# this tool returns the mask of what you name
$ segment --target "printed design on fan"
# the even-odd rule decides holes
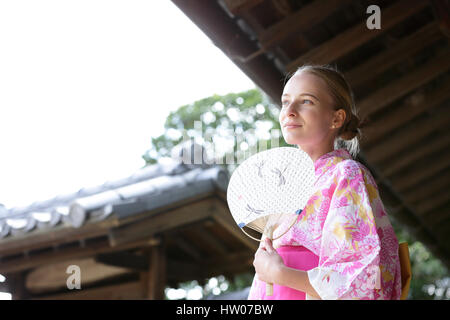
[[[264,160],[262,161],[258,164],[259,163],[255,164],[254,164],[258,169],[258,176],[262,178],[263,178],[261,171],[263,166],[265,162]]]
[[[283,174],[286,170],[290,164],[290,162],[282,171],[276,167],[272,169],[271,168],[271,172],[275,173],[279,179],[278,185],[277,186],[285,185],[286,184],[286,180]],[[264,210],[260,209],[256,209],[252,207],[247,203],[245,209],[249,212],[245,218],[243,219],[246,220],[251,214],[255,214],[259,215],[265,212]],[[259,163],[254,164],[255,168],[256,166],[258,170],[258,176],[263,179],[262,170],[265,162],[264,160]],[[237,225],[241,228],[245,227],[245,222],[242,222]],[[242,195],[239,195],[238,199],[241,200],[243,199]],[[296,213],[299,214],[303,210],[299,209]],[[240,175],[241,180],[242,182],[242,178]]]
[[[286,170],[289,165],[289,163],[282,172],[277,168],[272,169],[271,172],[272,172],[278,175],[279,179],[279,181],[278,186],[283,185],[286,183],[286,180],[283,174]]]

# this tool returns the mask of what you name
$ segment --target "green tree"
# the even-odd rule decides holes
[[[256,147],[270,149],[274,140],[278,145],[273,146],[288,146],[282,138],[278,120],[279,110],[261,90],[253,89],[248,91],[239,93],[231,93],[224,96],[215,95],[181,107],[177,111],[170,113],[165,123],[165,132],[160,136],[152,139],[151,148],[144,153],[143,157],[147,165],[156,163],[160,157],[169,157],[172,148],[187,138],[191,139],[205,146],[208,151],[214,148],[213,157],[216,163],[221,163],[231,173],[236,168],[236,164],[225,164],[227,157],[231,155],[235,162],[240,158],[244,159],[254,153]],[[408,299],[450,299],[450,279],[446,268],[421,242],[417,241],[396,221],[394,217],[390,216],[392,224],[400,242],[408,242],[413,275]],[[244,288],[251,285],[252,274],[237,275],[232,280],[221,276],[214,281],[217,285],[213,289],[208,280],[203,287],[203,296],[207,296],[213,292],[227,292]],[[194,281],[180,285],[186,288],[198,287],[198,283]],[[214,149],[219,145],[222,149]],[[270,135],[279,132],[274,136]]]

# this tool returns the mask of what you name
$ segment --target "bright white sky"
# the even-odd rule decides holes
[[[0,0],[0,202],[9,207],[27,205],[34,201],[47,199],[61,193],[74,192],[81,188],[129,175],[145,165],[141,156],[150,147],[151,137],[162,134],[164,121],[169,112],[181,106],[212,95],[243,91],[256,87],[170,0],[76,0],[20,0],[10,1]]]

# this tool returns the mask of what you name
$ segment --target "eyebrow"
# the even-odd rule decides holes
[[[310,96],[314,98],[318,101],[320,101],[315,95],[308,93],[303,93],[298,96]],[[282,97],[287,96],[288,96],[290,95],[286,93],[282,95]]]

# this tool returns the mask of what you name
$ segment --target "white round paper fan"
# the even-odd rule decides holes
[[[297,214],[301,212],[312,194],[315,177],[314,166],[312,160],[307,153],[300,149],[291,147],[279,147],[260,152],[249,157],[236,168],[231,176],[227,190],[227,200],[230,211],[239,228],[248,227],[263,233],[267,220],[263,218],[269,215]]]

